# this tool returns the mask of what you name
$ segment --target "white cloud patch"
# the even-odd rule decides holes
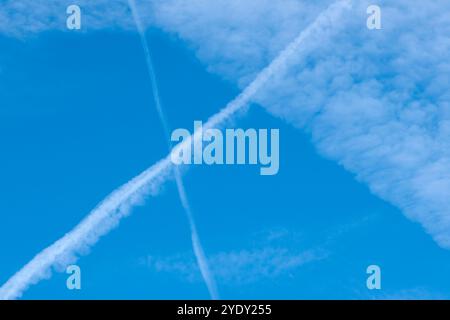
[[[209,263],[216,278],[220,285],[243,285],[287,276],[291,276],[297,272],[301,272],[301,268],[307,264],[327,259],[330,255],[326,243],[309,247],[305,246],[302,232],[284,227],[275,227],[268,229],[264,229],[251,234],[247,239],[247,244],[242,247],[210,254]],[[165,256],[156,256],[150,255],[139,258],[139,264],[157,273],[173,274],[185,281],[192,282],[201,282],[200,272],[195,262],[193,253],[186,252]]]
[[[309,250],[301,252],[295,252],[283,247],[270,247],[222,252],[213,255],[208,259],[213,273],[219,283],[226,285],[236,285],[252,283],[285,275],[295,271],[305,264],[315,261],[321,260],[327,257],[327,253],[319,250]],[[159,257],[149,256],[142,259],[141,263],[155,272],[169,273],[173,273],[188,281],[195,282],[201,281],[200,271],[192,255],[183,254],[166,257]]]
[[[249,237],[250,243],[247,247],[214,253],[209,256],[209,264],[214,275],[220,285],[244,285],[282,277],[291,276],[298,272],[307,264],[327,259],[330,255],[327,246],[328,241],[320,245],[315,245],[310,248],[305,247],[302,235],[296,230],[275,227],[255,233]],[[140,265],[149,268],[152,272],[174,274],[185,281],[194,282],[201,282],[200,272],[192,253],[188,253],[178,254],[161,257],[149,255],[140,259]]]
[[[76,4],[81,7],[82,19],[82,31],[89,31],[101,29],[112,29],[117,28],[131,30],[135,28],[127,0],[120,1],[98,0],[93,1],[87,0],[3,0],[0,4],[0,34],[13,37],[18,37],[22,38],[37,33],[52,30],[67,30],[66,23],[67,15],[66,10],[69,5]]]

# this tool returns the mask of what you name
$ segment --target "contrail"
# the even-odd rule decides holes
[[[157,193],[157,188],[170,178],[173,166],[170,153],[164,158],[124,185],[115,190],[107,197],[83,220],[71,231],[38,254],[28,263],[8,280],[0,289],[0,299],[15,299],[21,296],[29,286],[49,277],[52,266],[64,267],[70,262],[75,261],[80,253],[90,247],[98,241],[100,237],[108,233],[125,216],[129,213],[131,208],[139,202],[148,193]],[[305,42],[312,38],[316,40],[334,31],[334,24],[350,6],[351,0],[343,0],[335,3],[323,12],[266,67],[256,77],[242,92],[223,109],[208,119],[202,129],[220,127],[235,114],[249,104],[257,91],[263,87],[274,74],[282,72],[285,68],[288,60],[295,52],[305,54],[309,49]],[[178,154],[182,150],[190,146],[192,142],[199,142],[202,138],[201,130],[197,130],[193,135],[173,148],[172,153]]]
[[[210,269],[198,234],[194,216],[191,209],[180,170],[176,165],[174,168],[174,174],[180,201],[188,219],[191,233],[191,239],[194,252],[201,274],[207,286],[210,295],[212,299],[217,300],[219,297],[216,283]],[[145,54],[146,62],[151,82],[153,96],[158,115],[163,127],[165,136],[168,146],[168,151],[172,150],[172,144],[170,138],[169,126],[165,116],[160,98],[157,80],[149,45],[145,34],[145,30],[143,26],[134,0],[128,0],[129,7],[131,8],[132,13],[141,41],[142,46]]]

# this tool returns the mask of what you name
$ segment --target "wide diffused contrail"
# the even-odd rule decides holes
[[[211,298],[217,300],[219,297],[215,280],[212,274],[199,237],[194,217],[188,199],[181,173],[178,167],[175,165],[174,170],[175,180],[181,204],[187,216],[191,233],[191,239],[194,253],[202,276],[207,286]],[[158,115],[162,124],[169,151],[173,148],[171,144],[169,126],[165,116],[160,97],[157,80],[150,49],[145,33],[145,29],[143,26],[134,0],[127,0],[132,12],[132,13],[141,41],[142,46],[145,54],[146,62],[151,82],[153,96]]]
[[[74,261],[80,252],[96,243],[100,237],[109,232],[122,218],[128,214],[130,209],[149,192],[156,192],[158,187],[170,177],[173,165],[170,154],[112,193],[105,199],[83,220],[75,228],[53,244],[38,254],[28,263],[7,281],[0,289],[0,299],[15,299],[21,296],[29,286],[49,276],[52,266],[64,266]],[[286,65],[287,60],[295,53],[305,53],[309,50],[306,41],[312,39],[319,40],[321,36],[334,30],[336,20],[341,17],[343,12],[350,7],[351,0],[343,0],[332,5],[322,13],[264,69],[256,76],[255,80],[248,85],[241,93],[224,108],[213,116],[204,124],[203,129],[220,127],[235,114],[249,104],[257,91],[263,87],[274,74],[282,72]],[[202,133],[198,129],[192,136],[176,146],[172,151],[178,154],[181,150],[202,139]]]

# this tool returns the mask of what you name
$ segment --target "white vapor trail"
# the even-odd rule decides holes
[[[76,259],[78,254],[96,243],[100,237],[107,233],[125,216],[129,213],[131,208],[150,191],[154,191],[171,176],[173,166],[170,154],[124,185],[115,190],[107,197],[83,220],[71,231],[38,254],[28,263],[8,280],[0,289],[0,299],[15,299],[21,296],[29,286],[49,276],[52,266],[65,266],[68,262]],[[250,103],[256,92],[264,86],[274,74],[282,72],[287,65],[287,60],[296,53],[301,54],[308,52],[307,40],[323,40],[319,38],[336,29],[334,23],[350,6],[351,0],[341,0],[332,5],[322,13],[265,68],[256,77],[242,92],[223,109],[208,119],[204,125],[204,129],[219,127]],[[192,142],[202,140],[202,134],[199,129],[189,138],[174,147],[172,151],[177,153],[190,146]]]
[[[213,275],[212,274],[198,234],[194,217],[188,199],[181,173],[178,167],[175,165],[174,170],[175,180],[181,204],[187,216],[191,233],[191,239],[194,252],[201,274],[207,286],[210,295],[212,299],[217,300],[219,296],[216,283]],[[134,0],[127,0],[132,12],[132,13],[141,41],[142,46],[145,54],[146,62],[151,83],[154,102],[161,122],[163,126],[164,132],[168,146],[169,152],[172,147],[170,136],[169,126],[165,116],[160,98],[157,80],[149,45],[145,33],[138,11],[136,4]]]

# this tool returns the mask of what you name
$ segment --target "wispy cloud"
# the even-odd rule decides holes
[[[276,227],[261,230],[252,234],[249,238],[249,245],[229,251],[216,252],[209,257],[209,263],[219,283],[224,286],[245,285],[283,277],[289,277],[297,272],[301,272],[301,268],[308,264],[332,258],[333,254],[331,247],[344,236],[372,221],[375,217],[371,215],[357,220],[339,225],[319,235],[316,243],[305,245],[305,239],[310,239],[311,235],[285,227]],[[157,256],[149,255],[139,259],[139,265],[149,268],[152,272],[175,275],[184,281],[197,282],[201,280],[198,267],[191,252],[164,256]]]
[[[209,262],[216,277],[222,285],[241,285],[265,280],[287,275],[297,270],[304,265],[315,261],[319,261],[326,258],[328,254],[323,250],[308,250],[296,252],[284,247],[268,246],[267,247],[221,252],[211,255]],[[199,270],[192,256],[188,254],[182,254],[166,257],[160,257],[148,256],[141,259],[141,263],[155,272],[168,273],[173,273],[187,281],[195,282],[200,280],[199,275]]]

